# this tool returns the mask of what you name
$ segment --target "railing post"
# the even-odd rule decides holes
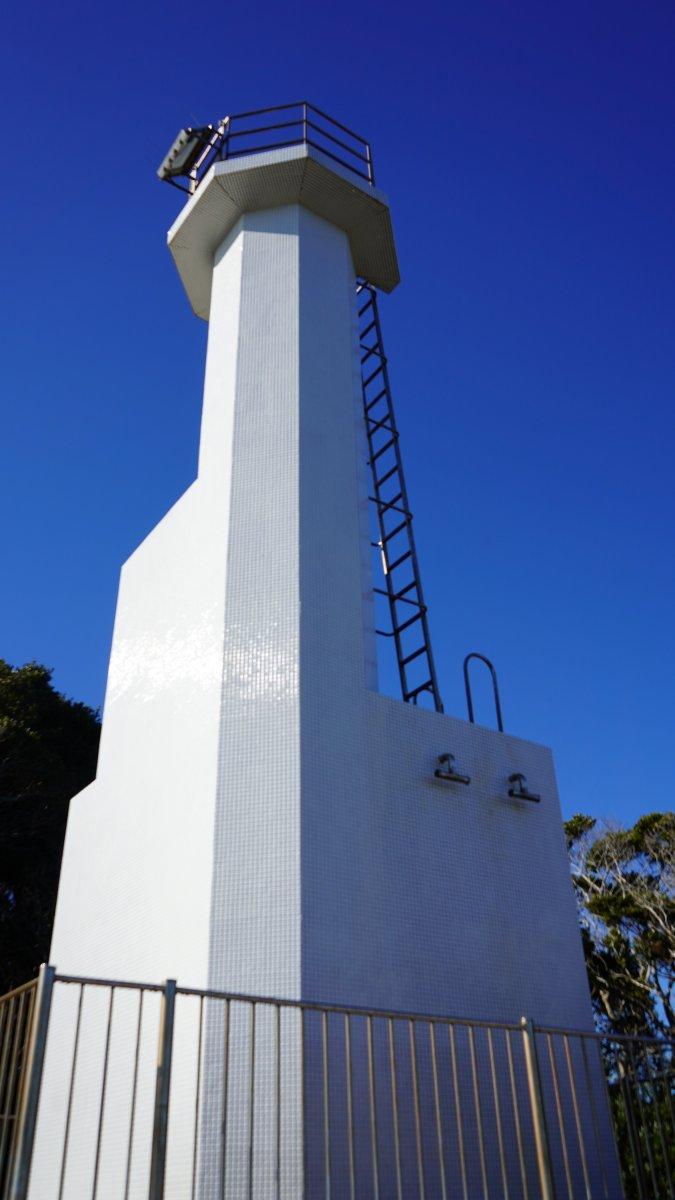
[[[168,1123],[176,989],[176,980],[167,979],[163,989],[161,1006],[153,1129],[152,1151],[150,1173],[149,1200],[163,1200],[164,1192]]]
[[[523,1017],[521,1019],[529,1095],[535,1141],[536,1156],[541,1192],[541,1200],[556,1200],[553,1182],[542,1088],[534,1027],[530,1019]]]
[[[25,1062],[20,1105],[17,1115],[18,1132],[12,1181],[9,1200],[26,1200],[37,1120],[37,1116],[54,982],[56,967],[42,963],[40,968],[34,1005],[29,1042]]]

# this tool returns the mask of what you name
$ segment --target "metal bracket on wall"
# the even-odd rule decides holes
[[[470,776],[460,774],[455,771],[455,756],[451,753],[445,753],[438,756],[437,762],[441,765],[433,772],[436,778],[446,781],[460,783],[466,785],[470,784],[471,780]]]
[[[490,660],[482,654],[477,652],[471,652],[464,658],[463,670],[469,722],[475,723],[474,709],[469,674],[469,663],[471,659],[476,659],[484,663],[489,669],[492,681],[498,732],[504,732],[503,720],[497,678],[494,666]]]
[[[508,790],[509,797],[537,803],[541,801],[541,795],[529,791],[525,775],[521,773],[514,773],[509,776],[508,781],[512,786]]]

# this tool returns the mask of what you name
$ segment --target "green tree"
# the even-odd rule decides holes
[[[675,1034],[675,813],[648,813],[627,829],[607,825],[600,827],[594,818],[579,814],[565,824],[593,1002],[600,1030],[615,1033],[669,1035]]]
[[[598,824],[593,818],[580,814],[567,821],[566,828],[590,986],[598,1030],[605,1035],[601,1045],[627,1199],[649,1196],[672,1195],[672,1181],[675,1177],[675,1147],[672,1140],[675,1079],[673,1073],[673,1037],[675,1033],[675,813],[645,814],[629,829]],[[632,1041],[617,1040],[617,1035],[631,1035]]]
[[[608,825],[600,827],[593,817],[578,814],[565,824],[573,875],[592,997],[599,1028],[606,1032],[675,1034],[675,814],[671,812],[650,812],[628,829]]]
[[[52,671],[34,662],[15,668],[0,658],[0,994],[33,977],[42,961],[48,957],[69,800],[95,777],[100,727],[99,714],[84,704],[72,701],[55,690],[51,683]]]

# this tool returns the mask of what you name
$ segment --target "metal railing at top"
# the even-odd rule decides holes
[[[189,176],[189,184],[185,186],[174,179],[166,180],[172,185],[190,193],[194,192],[213,163],[262,152],[303,144],[313,147],[334,162],[352,172],[371,185],[375,183],[371,146],[369,142],[315,106],[303,101],[294,103],[229,115],[214,126],[209,126],[200,131],[203,148]]]
[[[673,1043],[644,1038],[604,1038],[598,1034],[519,1023],[500,1023],[277,999],[181,987],[57,975],[44,967],[39,981],[0,1003],[0,1061],[12,1063],[0,1077],[14,1120],[4,1161],[2,1200],[66,1200],[113,1195],[123,1200],[202,1200],[319,1200],[366,1200],[562,1200],[672,1197],[675,1166]],[[24,995],[23,1010],[30,1018],[18,1018],[16,995]]]

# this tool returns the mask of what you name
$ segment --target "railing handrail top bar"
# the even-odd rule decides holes
[[[370,1007],[341,1005],[258,995],[245,993],[228,992],[177,985],[176,990],[177,994],[261,1005],[284,1007],[350,1015],[432,1022],[444,1024],[461,1024],[519,1031],[521,1027],[518,1023],[493,1021],[411,1012],[403,1010],[387,1010]],[[79,985],[86,985],[162,992],[165,984],[115,980],[103,978],[61,974],[56,973],[55,982]]]
[[[370,145],[368,140],[345,125],[331,117],[325,112],[316,106],[308,103],[308,108],[352,137],[356,140],[368,146]]]
[[[277,112],[295,108],[301,108],[308,102],[304,101],[298,101],[286,104],[276,105],[237,113],[233,113],[228,115],[229,120],[241,119],[273,112]]]
[[[232,130],[228,135],[229,141],[236,138],[251,136],[264,132],[268,132],[279,129],[292,128],[298,125],[302,124],[302,117],[261,126],[256,126],[250,129],[246,129]]]
[[[361,153],[358,149],[351,147],[343,141],[311,120],[307,120],[307,126],[343,149],[348,153],[363,162],[369,163],[369,155]],[[368,143],[364,142],[364,146],[368,147]]]
[[[470,1025],[474,1027],[505,1029],[519,1032],[522,1027],[518,1023],[491,1021],[393,1009],[389,1010],[375,1007],[342,1005],[238,993],[221,992],[210,989],[201,989],[177,986],[177,994],[201,996],[206,998],[226,1000],[233,1002],[285,1007],[344,1015],[371,1017],[377,1019],[405,1020],[430,1023]]]
[[[37,986],[38,978],[36,977],[4,994],[0,995],[0,1005],[15,998],[28,990]]]
[[[252,137],[258,134],[293,127],[304,124],[302,116],[293,120],[273,123],[269,125],[257,126],[251,129],[234,129],[228,136],[229,141],[238,138]],[[312,121],[307,120],[307,126],[342,148],[349,154],[360,161],[369,164],[369,159],[367,155],[348,145]]]
[[[92,977],[57,973],[54,978],[54,982],[108,987],[118,989],[144,990],[162,992],[165,987],[165,983],[153,983],[137,981],[124,981],[100,977]]]
[[[640,1042],[662,1046],[670,1046],[675,1047],[675,1037],[657,1037],[635,1034],[616,1034],[594,1030],[590,1031],[571,1028],[548,1026],[540,1026],[534,1022],[533,1027],[535,1033],[558,1035],[570,1037],[578,1037],[593,1038],[600,1041],[621,1042]]]
[[[342,1005],[240,993],[176,986],[177,994],[246,1003],[383,1019],[392,1019],[497,1029],[516,1032],[522,1031],[522,1023],[485,1020],[371,1007]],[[657,1037],[634,1034],[616,1034],[591,1030],[543,1025],[533,1022],[534,1033],[584,1038],[614,1042],[638,1042],[660,1046],[675,1046],[675,1037]],[[142,991],[164,992],[165,984],[55,973],[54,983],[95,986]],[[38,979],[32,979],[0,997],[0,1005],[37,986]]]
[[[368,140],[331,116],[316,106],[304,100],[291,103],[267,107],[249,111],[229,114],[229,120],[232,121],[266,114],[298,108],[306,108],[322,117],[331,124],[340,129],[356,140],[368,146]]]

